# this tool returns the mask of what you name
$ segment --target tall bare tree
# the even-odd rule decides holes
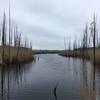
[[[83,36],[83,43],[82,44],[84,49],[85,47],[85,50],[88,46],[88,25],[86,23],[86,25]]]
[[[96,42],[97,33],[96,24],[96,18],[94,13],[93,21],[92,21],[90,29],[91,29],[91,34],[93,41],[93,61],[94,65],[93,72],[93,80],[94,78],[93,84],[93,88],[95,92],[95,54]]]
[[[6,16],[4,11],[3,18],[2,31],[2,61],[4,61],[4,47],[6,44]]]
[[[10,16],[11,18],[10,13],[10,0],[9,2],[9,61],[10,59],[10,50],[11,38],[11,21]]]
[[[3,19],[2,32],[2,44],[3,46],[6,45],[6,18],[5,11],[3,15]]]
[[[65,53],[66,51],[66,38],[64,36],[64,43]]]

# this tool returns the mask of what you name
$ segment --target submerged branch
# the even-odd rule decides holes
[[[57,82],[56,86],[54,88],[54,92],[55,100],[58,100],[56,92],[57,90],[57,88],[59,84],[59,82]]]

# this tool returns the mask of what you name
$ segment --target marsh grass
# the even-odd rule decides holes
[[[61,52],[60,55],[68,57],[71,57],[82,58],[93,61],[94,57],[93,48],[88,48],[84,50],[84,54],[82,50],[82,49],[73,50],[67,51],[66,49],[66,52],[64,51]],[[95,62],[96,64],[100,64],[100,48],[95,48]]]
[[[19,53],[18,50],[18,47],[14,47],[10,46],[10,57],[9,54],[9,46],[4,46],[4,57],[3,56],[4,62],[14,63],[23,62],[27,62],[32,60],[33,58],[32,49],[28,48],[20,47],[19,49]],[[2,60],[3,48],[1,45],[0,48],[0,60]],[[18,54],[17,56],[17,51],[18,52]]]

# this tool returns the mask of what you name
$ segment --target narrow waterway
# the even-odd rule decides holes
[[[19,65],[15,66],[16,65],[4,66],[0,66],[0,100],[55,100],[54,89],[57,83],[58,83],[57,90],[56,88],[56,93],[58,100],[100,100],[100,67],[98,66],[96,66],[96,73],[95,90],[93,90],[93,68],[92,64],[88,61],[84,61],[80,59],[62,57],[56,54],[49,54],[45,55],[41,54],[43,55],[36,55],[36,62],[31,62],[33,63],[23,65]]]

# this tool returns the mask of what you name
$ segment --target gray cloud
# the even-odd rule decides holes
[[[69,38],[68,40],[69,36],[73,42],[75,37],[80,38],[81,35],[85,25],[85,23],[89,22],[92,20],[92,16],[94,12],[96,12],[98,16],[98,26],[100,26],[99,24],[100,18],[99,20],[100,16],[99,12],[100,10],[99,4],[100,2],[99,0],[10,0],[11,4],[11,11],[12,19],[15,20],[19,27],[19,29],[22,33],[24,38],[27,38],[31,40],[34,48],[39,49],[62,49],[64,48],[63,43],[63,39],[65,35],[68,42]],[[5,8],[7,15],[8,15],[9,0],[0,0],[0,16],[2,19],[2,14]]]

